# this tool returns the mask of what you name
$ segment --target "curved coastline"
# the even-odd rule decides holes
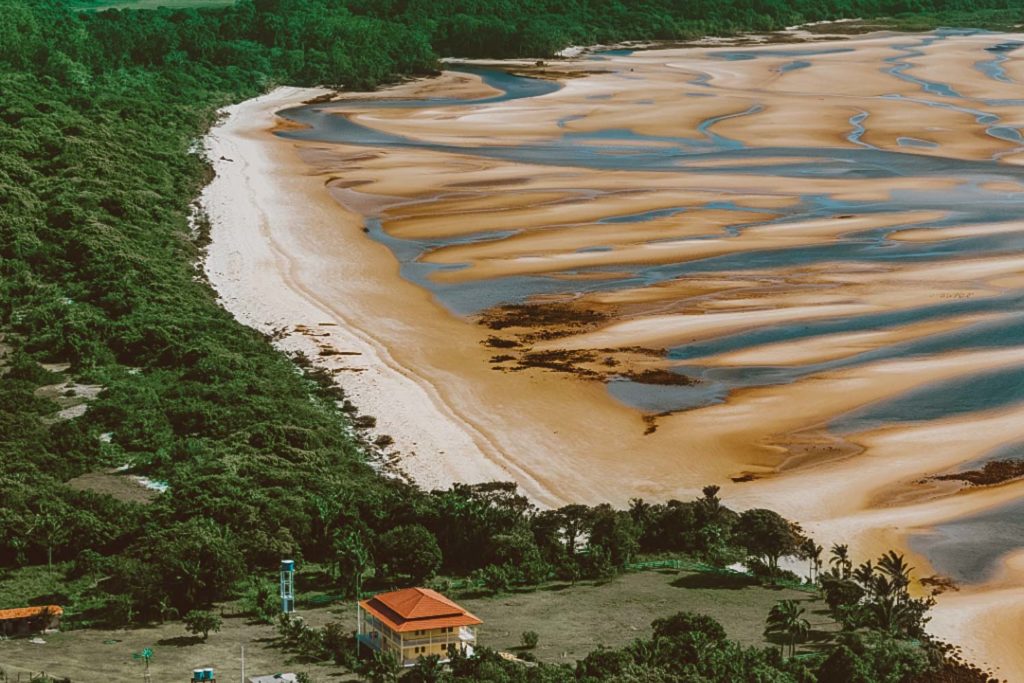
[[[327,209],[331,226],[341,230],[357,228],[358,222],[337,211],[328,198],[315,196],[323,189],[310,183],[299,193],[288,177],[306,179],[285,145],[275,145],[268,131],[275,126],[278,109],[324,95],[329,91],[309,88],[279,88],[268,94],[225,109],[226,118],[205,137],[205,148],[217,175],[204,190],[200,202],[212,221],[211,243],[205,259],[205,271],[223,306],[245,324],[277,337],[275,344],[284,351],[304,353],[321,366],[346,377],[340,384],[358,408],[377,419],[373,434],[390,436],[403,455],[402,469],[422,485],[443,487],[454,481],[485,481],[508,478],[511,473],[491,459],[492,446],[454,419],[431,386],[420,381],[392,358],[388,350],[348,317],[353,314],[318,294],[305,281],[299,259],[301,237],[294,228],[310,227]],[[421,468],[416,453],[429,451],[432,460]],[[453,458],[437,458],[434,454],[453,451]],[[533,494],[542,499],[545,492],[536,489]],[[305,204],[297,213],[295,204]],[[240,206],[239,197],[249,200]]]
[[[333,200],[324,186],[338,179],[338,156],[319,162],[316,141],[290,142],[270,134],[275,112],[321,92],[292,89],[238,105],[207,140],[218,177],[203,196],[215,229],[206,268],[226,307],[244,322],[265,331],[288,328],[278,345],[289,350],[301,349],[340,370],[341,383],[361,410],[377,416],[379,431],[394,437],[406,472],[425,487],[497,478],[516,479],[538,503],[554,505],[573,500],[625,502],[629,496],[681,497],[733,472],[739,463],[770,473],[777,447],[767,445],[772,437],[836,411],[898,395],[898,390],[985,368],[1009,367],[1024,361],[1016,351],[978,351],[948,363],[874,362],[780,390],[741,389],[720,407],[667,417],[653,438],[640,438],[640,416],[611,399],[599,385],[546,376],[498,374],[489,369],[480,331],[449,315],[426,292],[399,277],[399,265],[385,245],[364,239],[361,217]],[[1012,483],[987,492],[943,498],[941,505],[911,495],[911,503],[893,503],[895,483],[964,459],[949,445],[939,458],[899,454],[943,438],[964,425],[948,420],[928,428],[898,426],[850,439],[872,450],[868,463],[838,458],[742,486],[725,486],[729,501],[743,507],[766,505],[801,520],[824,540],[850,540],[854,550],[865,555],[892,545],[908,549],[908,535],[946,521],[988,509],[1021,496],[1022,487]],[[933,630],[1011,679],[1024,676],[1024,663],[984,623],[1016,624],[1024,620],[1024,596],[1016,573],[1005,571],[992,581],[940,597]],[[984,444],[996,446],[1024,435],[1016,431],[1020,410],[995,411]],[[812,411],[793,416],[784,405],[800,396],[823,398],[819,380],[829,381],[840,394],[847,384],[851,393],[828,399]],[[873,392],[862,386],[866,377],[880,373],[896,379],[897,385]],[[705,457],[684,462],[666,449],[682,440]],[[251,214],[238,213],[238,196],[256,197]],[[723,425],[696,439],[692,433],[709,419]],[[325,344],[360,356],[318,355]],[[930,570],[927,558],[911,552],[920,572]],[[756,414],[762,426],[732,430]],[[958,613],[975,626],[968,634],[958,623]],[[349,163],[359,164],[359,150],[347,148]],[[586,449],[586,457],[574,458],[566,448]],[[644,463],[620,462],[644,451]],[[615,443],[598,443],[600,435],[615,436]],[[913,332],[894,329],[893,339]],[[1012,556],[1002,563],[1015,568]]]

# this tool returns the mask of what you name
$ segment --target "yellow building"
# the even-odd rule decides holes
[[[378,595],[359,603],[357,636],[360,643],[376,651],[391,652],[403,666],[412,666],[420,656],[439,655],[443,661],[447,660],[450,645],[471,656],[476,640],[476,626],[482,624],[481,620],[441,594],[429,589],[411,588]]]

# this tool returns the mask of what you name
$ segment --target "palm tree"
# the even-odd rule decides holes
[[[899,554],[892,550],[890,550],[879,558],[877,567],[880,572],[888,577],[892,584],[897,597],[898,601],[902,602],[907,595],[907,589],[910,583],[910,575],[913,569],[909,567],[903,555]]]
[[[703,498],[699,501],[708,514],[708,518],[712,520],[716,519],[721,510],[721,499],[717,496],[720,491],[720,487],[716,485],[709,485],[702,488]]]
[[[358,532],[350,532],[344,535],[337,531],[332,546],[335,554],[334,561],[336,569],[336,576],[342,578],[345,589],[353,591],[357,600],[362,598],[362,580],[370,562],[369,550]]]
[[[784,636],[788,641],[790,652],[790,657],[795,656],[796,643],[805,641],[810,631],[810,623],[802,616],[806,610],[793,600],[783,600],[774,605],[767,616],[765,634],[770,635],[776,634]]]
[[[651,505],[641,498],[631,498],[629,501],[629,512],[635,523],[639,525],[644,523],[647,519],[651,509]]]
[[[814,543],[813,539],[808,538],[803,544],[802,549],[804,556],[809,562],[808,582],[813,583],[817,583],[818,574],[822,565],[821,556],[823,551],[823,547]]]
[[[829,563],[839,578],[849,579],[852,569],[852,562],[849,557],[849,550],[847,545],[843,544],[833,544],[831,551],[831,556]]]
[[[703,498],[697,499],[697,504],[705,517],[706,523],[713,524],[721,519],[722,515],[722,500],[717,496],[722,487],[711,484],[700,489],[700,493],[703,493]]]
[[[869,597],[875,592],[875,568],[869,559],[856,568],[852,573],[853,577],[865,590]]]
[[[865,606],[871,625],[880,630],[895,635],[906,634],[912,626],[915,615],[906,603],[901,602],[897,597],[890,594],[882,594]],[[882,577],[878,577],[882,581],[887,581]]]
[[[63,512],[47,502],[40,512],[36,514],[31,530],[44,541],[47,553],[47,564],[48,572],[53,573],[53,551],[55,547],[59,547],[67,542],[70,536],[70,528],[65,523],[65,518],[59,513]]]
[[[632,498],[629,502],[629,513],[637,530],[638,540],[642,540],[650,531],[652,519],[652,506],[641,498]]]
[[[881,599],[890,599],[898,601],[898,595],[897,584],[893,583],[884,573],[873,576],[868,586],[867,592],[868,598],[875,597]]]

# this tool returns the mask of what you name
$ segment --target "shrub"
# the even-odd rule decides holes
[[[481,583],[486,590],[493,594],[507,590],[511,582],[509,570],[504,567],[496,565],[489,565],[478,570],[474,574],[474,578]]]
[[[299,616],[293,616],[289,614],[280,614],[278,618],[277,631],[286,644],[294,646],[300,643],[307,628],[303,618]]]
[[[376,425],[377,421],[375,417],[366,415],[360,415],[353,420],[354,426],[361,429],[373,429]]]
[[[325,651],[333,660],[336,664],[343,665],[350,669],[355,667],[355,640],[352,634],[339,622],[330,622],[323,628],[323,646]]]
[[[245,609],[258,623],[272,624],[280,610],[279,598],[273,585],[263,580],[254,578],[250,583],[244,601]]]
[[[187,631],[197,635],[201,633],[203,640],[207,640],[209,632],[219,632],[222,624],[222,620],[220,616],[211,612],[203,610],[192,610],[186,614],[183,620]]]
[[[113,628],[127,628],[133,621],[135,612],[133,602],[130,596],[122,594],[115,596],[108,602],[104,611],[104,617],[107,625]]]

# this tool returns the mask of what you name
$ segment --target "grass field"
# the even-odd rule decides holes
[[[805,650],[829,639],[837,628],[811,594],[790,589],[769,589],[749,584],[744,578],[662,570],[629,573],[604,583],[554,584],[527,592],[506,593],[495,596],[451,595],[485,622],[479,633],[480,643],[500,650],[517,651],[523,631],[536,631],[541,637],[534,653],[540,660],[572,663],[600,645],[616,647],[649,635],[651,621],[683,610],[709,614],[722,623],[730,637],[748,645],[766,645],[762,632],[767,611],[780,599],[794,599],[805,603],[813,635]],[[213,665],[221,681],[241,680],[240,648],[246,645],[246,675],[305,670],[318,682],[353,680],[343,669],[325,664],[296,662],[293,656],[281,650],[273,626],[251,624],[242,616],[233,616],[226,606],[223,629],[204,642],[188,635],[180,623],[117,631],[90,629],[47,635],[41,645],[22,638],[0,642],[0,668],[11,674],[30,671],[70,677],[74,683],[142,678],[142,664],[130,656],[146,646],[155,650],[150,669],[154,681],[186,680],[191,668]],[[341,604],[299,612],[311,626],[319,626],[336,619],[355,629],[354,605]]]
[[[539,644],[534,653],[540,661],[573,662],[600,646],[618,647],[651,635],[651,621],[683,611],[690,611],[710,615],[723,624],[730,638],[746,645],[767,645],[763,632],[767,612],[778,600],[791,599],[803,602],[813,630],[812,639],[827,640],[838,628],[825,612],[825,604],[808,593],[790,589],[770,589],[750,584],[744,577],[725,577],[712,574],[680,573],[672,570],[629,573],[603,584],[583,585],[556,584],[526,593],[513,593],[481,598],[455,598],[484,621],[479,632],[480,643],[502,650],[515,650],[520,644],[522,632],[531,630],[539,633]]]
[[[187,633],[180,621],[150,627],[124,630],[88,629],[43,635],[44,644],[36,644],[26,637],[0,642],[0,670],[6,670],[10,681],[16,680],[17,674],[40,673],[69,678],[75,683],[143,680],[143,663],[131,656],[148,646],[154,651],[149,670],[155,683],[189,680],[192,668],[213,666],[219,681],[241,681],[241,646],[245,644],[246,676],[279,673],[285,671],[308,671],[318,682],[356,680],[339,667],[305,663],[292,663],[293,657],[279,648],[275,628],[267,625],[251,624],[243,617],[226,614],[221,632],[210,634],[206,642]],[[335,619],[328,609],[301,614],[311,625],[318,626]]]

